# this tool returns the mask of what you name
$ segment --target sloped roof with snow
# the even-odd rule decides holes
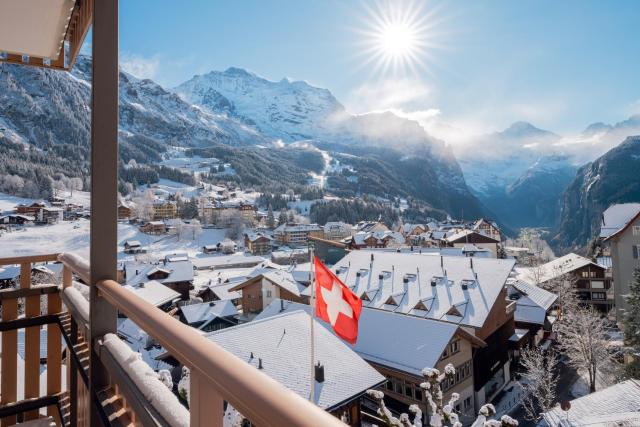
[[[571,401],[571,408],[567,413],[558,406],[547,412],[543,413],[543,419],[552,427],[603,426],[601,427],[618,426],[626,427],[640,425],[640,381],[631,379],[622,382]]]
[[[238,312],[236,308],[230,300],[223,301],[218,301],[184,305],[179,308],[188,324],[207,322],[218,317],[229,317],[238,314]]]
[[[266,259],[259,256],[250,256],[243,254],[230,254],[232,255],[218,256],[211,256],[197,257],[192,259],[193,264],[197,269],[210,268],[233,268],[239,266],[245,266],[258,265]]]
[[[602,216],[602,221],[600,233],[600,237],[607,238],[623,228],[635,217],[640,213],[640,203],[627,203],[623,204],[614,204],[605,210]]]
[[[501,294],[515,261],[485,258],[478,258],[427,256],[415,253],[381,253],[373,251],[360,250],[351,252],[336,264],[333,269],[338,277],[359,296],[374,289],[379,289],[370,301],[362,301],[365,306],[436,320],[445,320],[477,328],[482,327],[490,311]],[[433,299],[428,311],[417,309],[416,305],[424,299]],[[460,312],[460,316],[452,316],[447,314],[454,305]],[[386,304],[391,295],[395,296],[396,305]],[[436,286],[431,286],[432,280]]]
[[[141,283],[145,283],[149,281],[149,275],[153,274],[160,271],[166,271],[168,274],[166,278],[156,279],[159,282],[164,284],[167,283],[188,282],[193,280],[193,266],[192,262],[188,260],[182,261],[172,261],[155,264],[125,263],[126,284],[135,286]]]
[[[470,238],[472,238],[483,243],[498,243],[500,242],[488,236],[477,231],[465,229],[445,238],[445,240],[451,243],[464,243]]]
[[[358,340],[353,348],[362,358],[373,363],[421,377],[422,368],[434,368],[447,345],[459,330],[459,326],[449,323],[419,318],[368,308],[363,308],[359,322]],[[257,316],[256,320],[267,318],[275,315],[303,310],[308,313],[310,309],[310,305],[281,300],[274,300]],[[320,323],[331,332],[331,326],[324,322]]]
[[[206,337],[220,345],[231,353],[257,368],[258,359],[262,359],[262,371],[305,399],[309,399],[311,382],[310,375],[310,322],[309,315],[301,310],[289,313],[285,313],[210,333]],[[380,374],[337,337],[324,328],[316,320],[315,331],[315,360],[324,366],[325,381],[321,383],[315,382],[315,404],[324,409],[331,409],[360,395],[383,382],[385,378]]]
[[[509,283],[518,291],[530,299],[532,303],[546,310],[550,308],[557,299],[557,295],[542,288],[526,282],[518,280],[515,280]]]
[[[282,269],[266,268],[263,269],[259,269],[251,274],[251,277],[246,281],[239,284],[229,289],[234,291],[239,290],[246,286],[247,284],[252,283],[258,278],[262,278],[266,279],[275,285],[286,290],[294,295],[299,296],[305,290],[305,286],[295,280],[291,273]]]
[[[536,267],[519,269],[519,279],[530,284],[543,283],[579,269],[589,265],[599,268],[604,268],[589,259],[574,253],[570,253],[566,255],[555,259],[549,262]]]
[[[128,290],[149,303],[157,307],[176,300],[180,299],[181,295],[177,292],[157,281],[153,280],[145,283],[144,284],[140,283],[134,286],[132,285],[126,285],[122,287]]]

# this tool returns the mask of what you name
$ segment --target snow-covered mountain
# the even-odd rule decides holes
[[[256,127],[261,132],[274,138],[289,142],[305,139],[312,139],[317,135],[327,133],[329,125],[328,118],[344,113],[344,108],[327,89],[316,88],[302,81],[292,81],[286,78],[276,82],[270,81],[240,68],[231,67],[222,72],[214,71],[201,75],[197,75],[177,87],[173,90],[190,103],[201,105],[212,112],[226,113]]]
[[[211,112],[226,114],[231,117],[236,117],[272,138],[288,142],[303,140],[313,140],[332,143],[405,147],[426,146],[443,155],[447,151],[443,142],[431,137],[417,122],[400,117],[390,112],[372,113],[357,115],[349,113],[329,90],[313,86],[303,81],[295,81],[285,78],[279,81],[271,81],[243,69],[232,67],[223,72],[215,71],[196,76],[174,88],[175,92],[188,102],[198,105]]]

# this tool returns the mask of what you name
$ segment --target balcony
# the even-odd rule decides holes
[[[91,283],[89,263],[71,254],[47,254],[38,256],[0,259],[0,265],[20,265],[20,287],[0,290],[0,301],[2,305],[0,377],[1,385],[0,425],[4,427],[36,419],[46,419],[58,426],[222,426],[225,407],[229,403],[256,426],[345,426],[340,421],[202,336],[194,330],[124,289],[113,280],[96,281],[93,290],[86,284]],[[85,295],[96,291],[107,304],[98,307],[106,318],[117,312],[130,318],[185,366],[190,368],[190,407],[179,406],[177,397],[159,380],[132,364],[141,363],[115,334],[108,331],[97,334],[90,321],[94,308]],[[33,284],[31,272],[33,265],[47,262],[62,262],[62,284]]]

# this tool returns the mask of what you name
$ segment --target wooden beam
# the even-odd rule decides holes
[[[88,337],[90,352],[90,363],[89,396],[95,396],[97,392],[109,385],[109,376],[99,357],[94,350],[94,343],[107,333],[116,333],[117,310],[100,296],[95,283],[107,279],[116,280],[117,254],[117,218],[118,126],[118,0],[105,1],[93,0],[92,63],[91,168],[91,204],[90,251],[90,337]],[[102,421],[94,405],[89,405],[90,425],[95,426],[101,425]]]

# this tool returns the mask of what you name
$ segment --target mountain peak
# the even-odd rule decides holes
[[[523,138],[543,136],[551,136],[555,135],[551,132],[537,128],[532,124],[528,122],[524,121],[517,121],[512,123],[508,128],[499,133],[500,135],[513,138]]]
[[[255,77],[255,74],[254,74],[250,72],[245,69],[238,67],[232,67],[234,66],[227,68],[223,73],[228,76],[247,77]]]

